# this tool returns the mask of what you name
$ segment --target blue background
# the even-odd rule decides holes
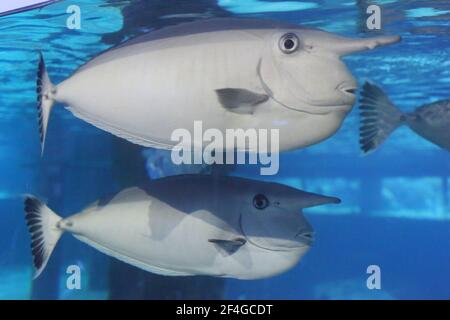
[[[336,136],[314,147],[281,154],[279,175],[266,178],[307,190],[340,197],[343,201],[340,206],[325,206],[307,211],[307,216],[316,230],[316,243],[300,264],[285,274],[269,279],[254,281],[227,280],[199,277],[178,279],[155,276],[122,264],[67,236],[62,237],[42,277],[33,282],[29,240],[22,214],[22,194],[32,193],[46,199],[51,207],[63,216],[71,215],[103,195],[149,178],[202,170],[197,167],[172,167],[167,152],[141,148],[120,140],[77,119],[60,105],[53,110],[47,138],[45,155],[41,159],[36,116],[35,78],[39,50],[44,53],[50,76],[55,84],[64,80],[80,65],[102,51],[131,37],[166,25],[217,16],[245,16],[277,19],[351,36],[360,37],[382,34],[400,34],[403,40],[400,44],[346,57],[345,61],[360,83],[369,79],[380,85],[401,110],[408,112],[423,104],[450,97],[450,3],[445,1],[269,1],[247,0],[191,1],[85,1],[62,1],[47,7],[0,18],[0,269],[0,299],[105,299],[109,298],[162,299],[166,298],[297,299],[450,299],[450,280],[450,155],[406,128],[400,128],[373,154],[362,156],[358,144],[358,113],[355,107]],[[366,6],[374,3],[382,6],[382,31],[370,31],[365,28]],[[67,265],[78,264],[82,271],[82,290],[67,290],[65,286]],[[373,264],[381,266],[382,290],[368,290],[366,268]],[[66,29],[67,6],[75,4],[81,8],[81,30]],[[253,166],[226,168],[229,174],[258,178],[258,169]]]

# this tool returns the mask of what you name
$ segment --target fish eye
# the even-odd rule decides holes
[[[294,52],[299,48],[300,42],[299,38],[293,33],[287,33],[280,38],[279,45],[281,51],[286,54],[290,54]]]
[[[269,201],[266,196],[265,196],[262,194],[258,194],[254,196],[253,200],[253,204],[256,209],[260,210],[264,209],[269,205]]]

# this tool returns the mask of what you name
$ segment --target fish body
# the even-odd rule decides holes
[[[79,68],[73,75],[58,85],[51,84],[41,56],[38,74],[38,92],[42,148],[44,142],[49,114],[54,102],[63,102],[74,115],[106,131],[143,146],[170,149],[180,142],[171,140],[174,130],[182,128],[193,132],[194,121],[201,120],[204,129],[214,128],[224,133],[226,129],[278,129],[280,133],[280,151],[289,150],[313,144],[328,138],[337,130],[354,103],[356,82],[340,59],[342,55],[396,42],[399,37],[384,37],[356,40],[343,38],[323,31],[302,28],[296,25],[264,20],[217,18],[174,26],[155,31],[124,43],[99,55]],[[192,146],[204,146],[204,140],[193,137]],[[245,143],[236,147],[241,151],[249,151]]]
[[[419,135],[442,148],[450,151],[450,99],[447,99],[424,105],[419,107],[413,112],[406,115],[406,124],[415,132]]]
[[[365,153],[375,150],[397,128],[402,125],[406,125],[419,135],[427,140],[444,149],[450,150],[450,99],[438,101],[418,107],[415,111],[408,113],[403,113],[392,103],[387,95],[376,85],[366,82],[361,92],[360,109],[361,118],[360,137],[361,148]]]
[[[293,267],[308,250],[313,241],[313,230],[301,212],[302,208],[329,203],[338,203],[340,199],[313,194],[278,184],[231,177],[214,178],[200,175],[188,175],[160,179],[151,182],[146,186],[129,188],[106,200],[98,201],[79,213],[64,219],[59,217],[36,198],[28,197],[25,201],[26,216],[33,242],[34,261],[38,276],[43,270],[57,241],[63,232],[70,232],[78,239],[106,254],[147,271],[159,274],[174,276],[205,275],[243,279],[255,279],[269,277],[283,272]]]

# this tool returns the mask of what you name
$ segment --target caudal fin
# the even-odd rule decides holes
[[[385,93],[380,88],[373,84],[366,82],[363,86],[360,96],[360,146],[364,153],[368,153],[376,149],[403,121],[403,117],[401,111],[393,104]]]
[[[40,138],[41,148],[41,154],[43,154],[46,135],[47,129],[50,113],[54,103],[54,95],[56,91],[55,86],[51,82],[48,75],[45,65],[44,58],[41,52],[39,55],[39,61],[37,75],[36,87],[37,99],[38,121]]]
[[[63,230],[58,227],[58,222],[62,219],[57,215],[43,203],[38,199],[32,196],[26,196],[24,203],[25,218],[31,238],[31,246],[35,271],[34,279],[36,279],[42,272],[47,264],[52,252],[63,232]]]

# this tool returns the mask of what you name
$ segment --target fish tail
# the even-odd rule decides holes
[[[41,155],[43,154],[46,134],[50,113],[54,103],[54,97],[56,93],[56,88],[51,82],[48,75],[45,65],[44,59],[42,53],[39,53],[39,62],[38,66],[36,86],[37,98],[38,122],[39,127],[41,150]]]
[[[375,150],[379,145],[383,143],[392,132],[403,123],[405,118],[401,111],[393,104],[385,93],[377,86],[366,81],[360,93],[360,147],[365,154]]]
[[[55,213],[37,198],[28,194],[25,198],[24,203],[25,218],[31,238],[31,247],[33,258],[33,262],[35,269],[34,280],[42,273],[47,263],[56,244],[64,231],[58,226],[62,218]]]

